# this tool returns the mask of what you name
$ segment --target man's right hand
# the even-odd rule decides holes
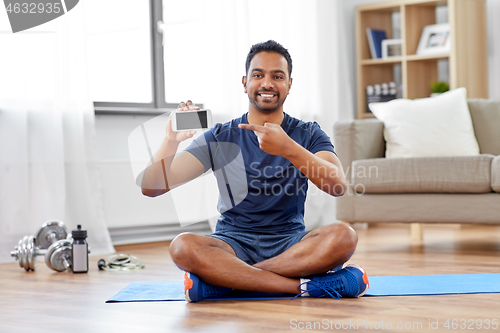
[[[187,131],[177,132],[173,131],[170,116],[166,128],[166,137],[155,156],[154,161],[145,171],[141,183],[142,193],[147,196],[154,197],[165,193],[176,187],[181,185],[203,174],[205,170],[203,165],[195,156],[190,153],[183,151],[176,156],[177,150],[180,142],[192,137],[198,132],[196,131]],[[189,101],[180,103],[177,112],[192,110],[200,110]]]
[[[188,139],[193,137],[198,131],[186,131],[176,132],[172,130],[171,120],[172,114],[171,114],[167,123],[166,129],[166,133],[167,139],[172,140],[177,142],[181,142]],[[198,110],[201,108],[195,106],[190,99],[186,103],[182,102],[179,104],[178,108],[175,112],[181,111]]]

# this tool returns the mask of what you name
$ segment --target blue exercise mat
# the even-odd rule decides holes
[[[369,296],[395,296],[428,295],[461,294],[494,293],[500,293],[500,274],[462,274],[458,275],[429,275],[407,276],[381,276],[369,277],[370,287],[366,295]]]
[[[113,297],[105,302],[107,303],[114,302],[136,302],[159,301],[181,301],[185,300],[184,293],[184,283],[180,281],[176,282],[133,282]]]
[[[428,275],[406,276],[381,276],[369,277],[370,287],[365,296],[404,296],[427,295],[462,294],[489,293],[500,293],[500,274],[463,274],[461,275]],[[136,282],[132,283],[106,302],[136,302],[159,301],[184,301],[184,286],[182,281],[177,282]],[[238,291],[234,291],[222,298],[212,299],[214,300],[268,299],[291,298],[296,295],[284,294],[279,294],[257,293]]]
[[[185,301],[184,290],[184,283],[180,281],[174,282],[136,282],[132,283],[113,297],[106,301],[106,303],[121,302],[137,302],[160,301]],[[221,300],[262,299],[270,299],[287,298],[289,299],[296,296],[292,294],[274,293],[262,293],[233,290],[227,295],[221,298],[207,299],[208,300]]]

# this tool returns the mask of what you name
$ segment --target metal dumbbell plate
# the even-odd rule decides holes
[[[52,244],[58,240],[64,239],[67,237],[68,233],[65,226],[63,222],[55,220],[51,221],[47,221],[41,228],[36,236],[36,241],[35,245],[40,249],[48,249],[50,246]]]
[[[20,260],[22,263],[22,267],[23,267],[28,271],[29,269],[27,255],[27,251],[28,241],[30,237],[28,236],[24,236],[22,242],[20,256]]]
[[[71,254],[72,242],[67,239],[62,239],[52,244],[49,247],[45,256],[45,261],[48,267],[54,270],[59,271],[63,271],[67,269],[70,265],[71,259]]]
[[[37,257],[37,255],[35,245],[35,237],[31,235],[30,237],[29,235],[28,242],[26,248],[26,264],[28,265],[28,269],[34,271],[36,267]]]
[[[35,238],[32,234],[31,236],[26,236],[19,241],[18,245],[15,249],[15,251],[11,252],[11,256],[15,257],[19,262],[20,267],[25,268],[26,271],[35,270],[36,266],[36,262],[37,258],[36,257],[37,253],[35,245]]]
[[[19,266],[22,268],[24,268],[23,262],[22,262],[21,258],[22,258],[21,254],[22,249],[23,239],[20,239],[17,246],[15,247],[15,251],[13,252],[11,252],[11,256],[15,257],[18,262],[19,262]]]

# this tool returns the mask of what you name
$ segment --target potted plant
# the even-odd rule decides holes
[[[437,96],[445,92],[449,91],[449,84],[446,82],[434,81],[436,82],[431,82],[431,97]]]

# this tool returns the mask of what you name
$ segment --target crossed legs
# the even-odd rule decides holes
[[[277,256],[252,265],[249,265],[236,257],[234,250],[222,240],[207,236],[203,236],[190,233],[184,233],[177,236],[170,245],[170,253],[174,262],[180,269],[194,273],[204,281],[211,284],[235,289],[260,292],[299,294],[300,277],[323,273],[347,261],[354,251],[357,243],[357,236],[352,228],[344,224],[335,224],[317,228],[308,233],[297,243],[284,252]]]

